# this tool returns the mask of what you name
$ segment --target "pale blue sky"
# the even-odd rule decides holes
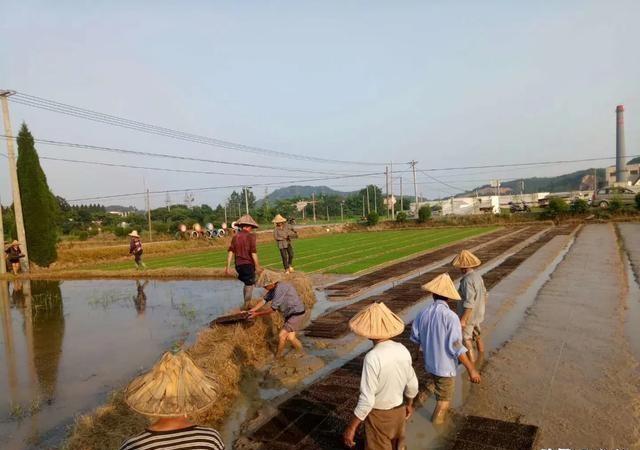
[[[224,2],[43,2],[2,0],[0,86],[107,113],[236,142],[294,153],[360,161],[418,161],[421,168],[613,156],[615,149],[615,105],[626,104],[627,154],[640,154],[640,60],[638,56],[640,1],[558,1],[284,2],[246,1]],[[371,167],[347,166],[268,158],[137,133],[12,104],[12,118],[15,130],[24,119],[36,137],[160,152],[342,172],[370,171]],[[54,192],[69,198],[141,191],[143,175],[152,190],[175,189],[274,181],[274,179],[149,172],[42,161]],[[272,174],[266,171],[157,159],[143,159],[39,145],[41,155],[162,167]],[[587,163],[532,169],[437,173],[439,178],[467,189],[491,178],[557,174],[595,165]],[[226,190],[196,193],[196,202],[218,203],[230,192]],[[9,194],[5,159],[0,158],[0,193],[5,203]],[[419,190],[431,197],[453,192],[439,184],[422,184]],[[358,188],[359,180],[309,183],[326,184],[346,191]],[[163,194],[153,199],[156,206],[164,202]],[[117,201],[142,205],[139,199]]]

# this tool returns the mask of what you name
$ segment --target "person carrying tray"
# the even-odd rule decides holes
[[[303,348],[302,344],[296,336],[296,332],[302,328],[304,321],[305,307],[298,294],[294,286],[290,282],[282,281],[282,277],[279,273],[265,269],[261,274],[258,281],[258,286],[263,287],[267,291],[263,299],[258,302],[255,306],[248,310],[250,319],[251,318],[270,314],[275,311],[279,311],[284,317],[285,322],[283,328],[280,332],[277,350],[275,355],[277,358],[281,356],[288,341],[297,351],[302,352]],[[269,301],[271,303],[270,308],[261,310]]]
[[[279,214],[278,213],[272,221],[275,225],[274,232],[274,238],[276,241],[282,260],[284,269],[287,274],[294,272],[294,268],[292,267],[292,263],[294,255],[293,247],[290,239],[297,237],[297,233],[291,224],[289,224],[286,218]]]

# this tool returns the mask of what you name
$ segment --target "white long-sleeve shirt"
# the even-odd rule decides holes
[[[367,416],[373,408],[377,409],[386,410],[396,407],[403,403],[404,397],[413,398],[418,394],[418,381],[412,365],[412,359],[410,353],[402,344],[388,340],[377,344],[367,354],[364,360],[361,379],[359,400],[354,412],[355,416],[364,421]]]

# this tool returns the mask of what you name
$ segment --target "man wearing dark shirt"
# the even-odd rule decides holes
[[[251,301],[255,279],[255,273],[260,268],[257,254],[256,243],[256,235],[251,232],[259,227],[251,216],[247,214],[241,217],[236,223],[240,227],[240,231],[234,236],[228,249],[227,266],[226,264],[225,274],[229,275],[231,262],[235,256],[235,268],[238,275],[238,279],[244,283],[243,294],[245,303]]]

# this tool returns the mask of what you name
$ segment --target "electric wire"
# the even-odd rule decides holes
[[[332,159],[279,151],[255,146],[251,146],[195,134],[124,118],[117,116],[75,106],[19,92],[17,92],[8,99],[12,102],[25,106],[76,117],[145,133],[222,148],[275,157],[309,161],[324,163],[361,165],[370,166],[379,166],[389,164],[382,162],[353,161]]]

